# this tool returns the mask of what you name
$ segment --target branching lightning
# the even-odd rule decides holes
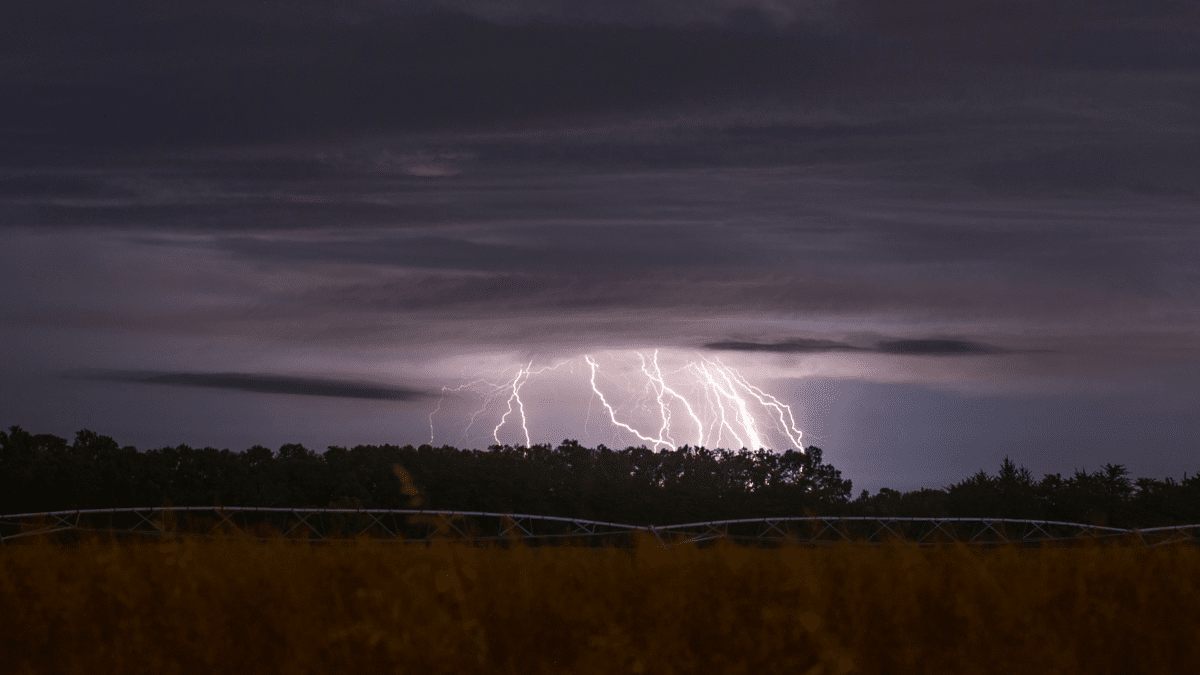
[[[507,401],[507,409],[493,431],[493,438],[499,443],[499,431],[505,424],[508,418],[514,411],[513,404],[516,403],[517,413],[525,440],[525,447],[529,447],[531,443],[525,415],[524,404],[520,397],[521,387],[529,380],[531,363],[519,371],[509,386],[512,392]]]
[[[615,411],[602,392],[597,386],[595,381],[597,369],[597,365],[591,356],[587,354],[584,358],[591,368],[591,376],[590,380],[593,391],[599,398],[601,403],[608,412],[612,425],[625,429],[641,440],[652,443],[656,446],[663,445],[674,447],[671,443],[663,438],[661,433],[658,438],[649,437],[631,426],[618,420]],[[664,423],[663,430],[667,428],[670,424]]]
[[[498,444],[502,444],[500,437],[501,429],[508,425],[511,415],[519,425],[524,439],[524,447],[530,447],[532,443],[527,421],[524,402],[521,396],[521,390],[531,377],[559,368],[563,363],[553,366],[547,366],[534,370],[531,362],[519,368],[512,378],[498,382],[483,378],[478,378],[454,387],[442,387],[443,395],[434,411],[430,413],[430,443],[434,443],[434,416],[439,412],[447,394],[469,391],[481,396],[483,400],[482,406],[470,414],[468,421],[461,437],[469,441],[471,428],[478,417],[494,407],[495,402],[506,395],[505,408],[492,432],[493,440]]]
[[[496,416],[491,435],[496,444],[504,444],[504,438],[531,446],[530,415],[538,416],[537,406],[530,408],[522,390],[540,376],[568,365],[569,374],[576,373],[576,365],[587,365],[586,384],[555,385],[555,399],[572,396],[571,387],[600,404],[615,445],[631,441],[652,447],[673,449],[685,443],[703,447],[803,449],[802,436],[791,407],[750,382],[740,373],[717,359],[698,354],[669,369],[662,365],[658,349],[651,353],[635,352],[618,355],[608,354],[606,360],[590,354],[534,369],[532,361],[518,368],[515,374],[478,378],[453,387],[443,387],[443,394],[473,395],[481,400],[479,407],[469,414],[460,439],[471,443],[470,430],[478,418]],[[442,411],[445,395],[429,417],[432,444],[434,436],[434,416]],[[591,416],[590,403],[583,429],[586,435]]]

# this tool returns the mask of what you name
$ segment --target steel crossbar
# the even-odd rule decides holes
[[[229,517],[224,510],[215,510],[214,512],[220,517],[222,522],[227,524],[236,530],[240,530],[234,522]]]
[[[848,534],[842,530],[840,530],[834,525],[835,521],[832,519],[822,519],[821,521],[825,526],[822,530],[809,540],[815,542],[827,531],[831,530],[847,541],[851,540]]]
[[[897,539],[903,539],[903,537],[888,526],[888,520],[879,520],[879,526],[873,534],[868,539],[868,541],[875,541],[875,537],[881,532],[885,530],[893,535]]]
[[[162,528],[157,524],[150,520],[148,516],[141,513],[141,511],[135,511],[134,514],[138,516],[141,520],[152,528],[160,532],[163,532],[163,528]],[[152,516],[155,510],[146,510],[148,514]]]
[[[373,520],[374,524],[378,525],[383,531],[387,532],[390,536],[395,537],[395,533],[382,522],[381,518],[372,513],[367,512],[366,514]],[[372,525],[368,525],[358,532],[357,536],[361,536],[369,531]]]
[[[945,527],[945,522],[941,520],[932,521],[934,526],[920,538],[916,543],[924,543],[927,538],[939,531],[948,536],[952,541],[956,541],[957,538],[953,532]]]
[[[589,521],[573,520],[571,522],[572,528],[572,534],[579,534],[590,535],[595,534],[595,525]]]
[[[323,539],[319,532],[308,522],[306,516],[294,510],[291,513],[296,516],[297,520],[282,536],[286,537],[298,528],[301,523],[315,534],[316,534],[318,539]],[[309,515],[315,515],[310,513]]]
[[[988,530],[990,530],[1008,544],[1007,538],[993,526],[991,522],[983,521],[984,529],[974,535],[967,543],[973,543]]]
[[[521,520],[528,520],[529,516],[519,517],[506,517],[501,520],[501,527],[500,536],[515,536],[518,530],[528,537],[534,536],[530,531],[521,524]]]
[[[788,538],[788,534],[778,527],[778,520],[764,519],[764,521],[767,527],[759,536],[759,538],[766,538],[771,531],[773,530],[778,533],[780,537]]]
[[[1038,524],[1034,522],[1031,522],[1025,536],[1022,539],[1022,541],[1029,541],[1034,531],[1041,532],[1044,538],[1047,539],[1053,538],[1050,534]]]

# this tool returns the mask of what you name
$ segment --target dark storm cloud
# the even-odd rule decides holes
[[[0,198],[8,199],[17,198],[24,200],[38,201],[56,198],[127,198],[135,196],[135,192],[114,186],[99,177],[87,175],[25,174],[0,178]]]
[[[328,228],[351,222],[357,226],[423,226],[479,223],[500,229],[522,221],[549,226],[622,221],[674,226],[682,234],[682,222],[765,225],[790,219],[801,232],[823,217],[826,228],[870,233],[861,246],[827,250],[826,261],[847,250],[859,259],[870,249],[884,259],[944,259],[948,255],[967,255],[974,260],[1018,258],[1031,268],[1052,273],[1103,265],[1115,275],[1130,275],[1140,248],[1093,226],[1109,219],[1104,210],[1079,203],[1073,213],[1054,214],[1033,203],[1006,222],[980,227],[969,219],[998,218],[992,206],[910,214],[942,199],[947,191],[912,192],[923,183],[1005,199],[1189,197],[1200,193],[1200,173],[1191,157],[1200,150],[1196,77],[1145,78],[1138,84],[1114,75],[1109,79],[1071,78],[1014,102],[1000,95],[964,104],[933,100],[899,111],[867,109],[821,114],[792,109],[731,115],[701,105],[680,118],[643,118],[615,116],[612,130],[537,128],[526,134],[448,132],[430,137],[376,137],[350,142],[196,152],[141,160],[143,164],[27,170],[0,167],[0,224],[116,228],[237,230]],[[349,241],[330,242],[328,259],[404,258],[404,239],[387,234],[357,248]],[[280,259],[290,253],[309,261],[324,257],[316,245],[268,247],[257,241],[228,239],[230,250]],[[465,235],[437,233],[420,245],[450,256],[450,245],[522,246],[519,240],[478,242]],[[866,207],[862,189],[876,190],[888,183],[906,183],[904,197]],[[631,227],[601,245],[657,236]],[[1068,86],[1093,103],[1084,105],[1060,94]],[[546,226],[540,235],[561,239],[571,236]],[[699,234],[682,236],[676,248],[685,248]],[[724,175],[707,171],[716,168],[739,169]]]
[[[1180,0],[1056,0],[1037,2],[1022,0],[932,0],[907,4],[885,0],[862,0],[855,2],[859,17],[870,25],[880,39],[891,42],[897,52],[917,59],[1047,67],[1138,68],[1196,67],[1200,62],[1196,39],[1200,16],[1195,4]]]
[[[997,192],[1027,195],[1061,195],[1086,193],[1119,192],[1141,195],[1194,195],[1200,192],[1200,164],[1193,160],[1200,155],[1200,143],[1190,139],[1177,139],[1174,143],[1155,142],[1113,146],[1096,143],[1077,145],[1051,150],[1036,150],[1023,157],[985,162],[969,170],[968,174],[974,182]]]
[[[691,268],[720,268],[783,263],[787,259],[766,249],[753,240],[730,240],[727,231],[704,225],[623,224],[618,222],[587,227],[561,224],[519,227],[496,225],[477,235],[484,241],[426,234],[382,233],[377,236],[341,239],[334,234],[319,241],[260,237],[226,237],[213,241],[211,246],[249,260],[295,264],[307,262],[329,262],[381,265],[405,268],[505,271],[519,274],[568,272],[583,274],[620,270]]]
[[[106,371],[94,371],[68,372],[68,378],[131,383],[211,388],[250,392],[374,400],[387,400],[406,401],[422,399],[432,395],[421,390],[391,387],[357,382],[317,378],[238,373],[169,373]]]
[[[863,80],[974,79],[974,74],[945,67],[1021,66],[1087,68],[1190,68],[1200,65],[1200,20],[1193,4],[1163,0],[1076,1],[959,0],[913,3],[855,0],[843,2],[596,2],[592,3],[446,2],[355,4],[331,2],[257,4],[118,1],[105,3],[13,0],[0,9],[0,89],[0,140],[17,152],[37,146],[104,146],[268,142],[388,131],[487,125],[689,102],[777,97],[804,99]]]
[[[1110,290],[1050,284],[988,284],[960,281],[950,286],[931,280],[897,279],[883,275],[759,273],[743,269],[618,269],[607,271],[595,268],[575,272],[542,270],[534,272],[409,271],[387,280],[331,283],[295,293],[274,295],[256,304],[253,315],[304,316],[335,312],[364,312],[386,316],[411,313],[451,316],[466,312],[482,323],[503,322],[519,311],[527,322],[536,318],[603,311],[619,318],[621,312],[653,311],[672,316],[731,317],[752,312],[794,317],[906,316],[913,312],[943,320],[986,318],[1011,321],[1098,320],[1104,317],[1171,312],[1182,299],[1137,297]]]
[[[711,27],[697,31],[668,26],[648,27],[531,24],[501,25],[463,14],[409,13],[353,23],[281,20],[216,7],[210,11],[175,12],[136,4],[89,22],[95,11],[84,7],[43,10],[28,2],[6,4],[9,46],[0,91],[9,103],[0,114],[0,128],[22,131],[5,139],[17,145],[45,143],[116,146],[132,144],[254,142],[398,129],[441,128],[669,103],[687,99],[760,93],[822,77],[824,65],[814,52],[830,48],[827,42],[748,34]]]
[[[850,3],[834,0],[603,0],[593,2],[578,2],[571,0],[510,0],[503,2],[488,0],[435,0],[426,4],[469,13],[507,23],[535,20],[571,24],[613,24],[647,26],[658,25],[720,24],[747,30],[765,31],[780,28],[797,21],[824,22],[838,20]],[[408,4],[402,1],[381,4],[383,8],[400,8]]]
[[[900,294],[859,284],[802,278],[784,279],[723,272],[649,270],[577,273],[461,273],[406,275],[397,280],[329,286],[280,301],[279,308],[335,308],[375,312],[455,312],[470,309],[480,318],[502,319],[510,312],[571,312],[661,309],[675,311],[744,311],[752,308],[769,310],[850,311],[882,307],[897,301]]]
[[[864,234],[853,254],[855,259],[841,262],[903,263],[907,265],[969,264],[979,268],[1002,267],[1029,282],[1086,286],[1146,296],[1163,295],[1165,272],[1160,236],[1182,241],[1189,238],[1182,223],[1165,223],[1153,228],[1157,233],[1131,231],[1124,222],[1107,223],[1108,214],[1077,210],[1073,213],[977,214],[928,213],[924,216],[889,214],[872,223],[860,225]],[[988,227],[973,227],[952,221],[956,218],[977,217],[990,223]]]
[[[860,347],[836,341],[807,339],[794,339],[780,342],[765,343],[734,341],[713,342],[703,345],[706,349],[720,351],[735,351],[781,353],[869,352],[898,355],[941,356],[990,355],[1013,353],[1009,350],[978,342],[950,339],[900,339],[879,341],[872,347]]]
[[[32,225],[72,227],[235,230],[243,230],[249,225],[259,228],[284,228],[327,227],[332,222],[352,218],[358,225],[389,225],[409,219],[424,222],[446,218],[434,205],[417,205],[401,210],[394,207],[366,204],[287,203],[281,198],[276,204],[267,201],[245,204],[215,203],[188,203],[186,199],[181,203],[145,203],[129,202],[107,205],[85,204],[55,204],[27,207],[22,221]]]

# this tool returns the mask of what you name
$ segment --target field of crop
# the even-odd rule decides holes
[[[0,548],[0,662],[7,673],[512,673],[1090,673],[1183,673],[1200,662],[1200,551],[1195,547],[1087,547],[1066,549],[867,547],[752,549],[730,545],[662,547],[648,539],[633,549],[565,547],[482,548],[464,544],[404,545],[367,540],[321,545],[293,542],[181,538],[149,544],[85,541],[70,545],[36,542]]]

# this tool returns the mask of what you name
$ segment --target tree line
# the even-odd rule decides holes
[[[349,449],[333,445],[321,454],[297,444],[282,445],[277,452],[259,445],[242,452],[182,445],[141,451],[85,429],[73,441],[12,427],[0,435],[0,513],[171,505],[188,506],[416,508],[540,514],[634,524],[665,524],[739,518],[827,515],[890,517],[969,517],[1056,520],[1126,527],[1200,523],[1200,475],[1180,480],[1131,479],[1124,466],[1108,464],[1093,473],[1050,474],[1037,481],[1029,470],[1006,458],[995,475],[982,471],[944,488],[902,492],[886,488],[851,500],[852,482],[824,460],[821,448],[783,452],[714,450],[690,446],[658,452],[643,447],[587,448],[572,440],[527,448],[495,445],[484,451],[432,446],[360,445]]]
[[[904,492],[884,488],[874,495],[864,492],[847,506],[849,514],[881,517],[977,517],[1052,520],[1129,528],[1200,523],[1200,475],[1184,476],[1182,480],[1172,479],[1132,478],[1124,465],[1106,464],[1094,472],[1079,469],[1067,477],[1055,472],[1036,480],[1030,470],[1006,457],[995,475],[982,471],[943,489],[926,489]]]
[[[170,505],[207,506],[414,508],[522,513],[562,516],[631,524],[657,524],[804,513],[836,513],[848,502],[852,483],[824,461],[819,447],[783,453],[716,450],[688,447],[662,453],[638,446],[615,451],[604,446],[589,449],[574,441],[529,447],[491,446],[487,451],[429,446],[362,445],[349,449],[333,445],[321,454],[297,444],[282,445],[277,452],[259,445],[242,452],[176,445],[143,452],[87,430],[77,432],[74,441],[13,427],[0,434],[0,513]]]

